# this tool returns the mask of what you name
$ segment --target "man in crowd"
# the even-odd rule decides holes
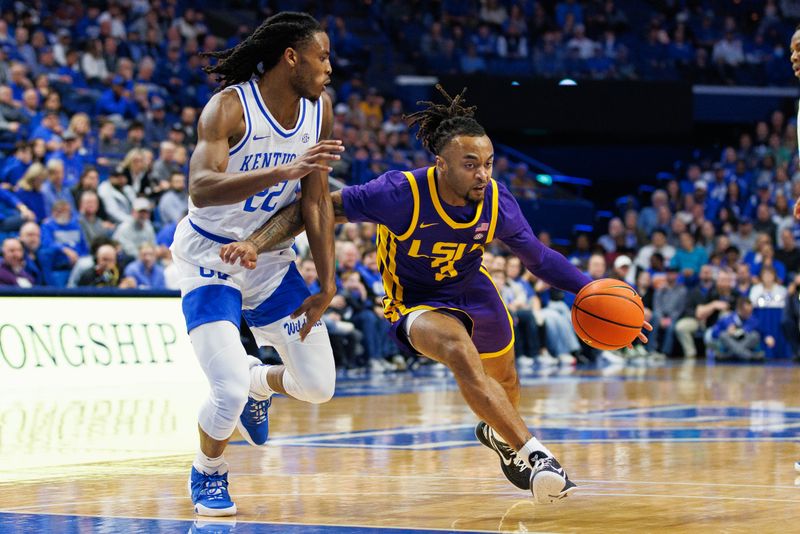
[[[119,242],[124,253],[130,257],[136,257],[140,246],[145,243],[155,243],[156,238],[153,226],[150,221],[151,209],[150,203],[146,198],[135,198],[132,204],[132,217],[119,225],[113,235],[113,239]]]
[[[34,276],[25,269],[25,260],[23,247],[19,239],[13,238],[6,238],[2,244],[2,262],[0,262],[0,286],[14,286],[24,288],[32,287],[35,283]]]

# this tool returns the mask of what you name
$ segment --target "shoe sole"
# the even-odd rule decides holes
[[[259,444],[254,441],[245,427],[242,423],[240,419],[237,419],[236,427],[241,435],[250,445],[259,448],[267,447],[266,446],[268,439],[263,443]]]
[[[477,440],[483,445],[491,450],[497,454],[500,459],[501,465],[501,470],[505,476],[504,467],[505,469],[505,462],[503,457],[491,444],[484,441],[478,430],[477,425],[474,431]],[[522,490],[530,490],[530,485],[520,486],[516,484],[512,481],[506,476],[507,480],[513,485],[518,488]]]
[[[548,471],[543,471],[534,475],[531,484],[531,489],[534,499],[537,504],[550,504],[555,503],[567,497],[577,489],[577,486],[572,486],[564,490],[566,482],[564,477],[555,473]]]
[[[200,504],[193,504],[195,514],[208,517],[223,517],[237,515],[237,509],[234,502],[231,507],[219,509],[208,508]],[[191,499],[192,492],[191,485],[191,478],[187,482],[187,486],[190,498]]]

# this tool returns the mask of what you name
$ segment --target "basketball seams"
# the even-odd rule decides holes
[[[611,297],[620,298],[633,303],[644,313],[644,308],[640,297],[638,300],[626,296],[609,293],[593,293],[583,297],[579,299],[576,298],[575,305],[579,304],[585,300],[592,297],[607,296]],[[638,294],[631,288],[627,288],[632,291],[634,295],[638,297]],[[613,287],[619,287],[618,285]]]
[[[607,349],[613,346],[596,339],[589,334],[582,326],[579,319],[578,314],[573,313],[572,315],[575,323],[580,329],[584,336],[599,346],[594,347],[600,349]],[[586,342],[585,338],[583,342]]]
[[[574,304],[575,309],[590,316],[602,321],[621,327],[638,330],[641,330],[642,326],[634,326],[621,323],[615,321],[595,314],[584,309]]]

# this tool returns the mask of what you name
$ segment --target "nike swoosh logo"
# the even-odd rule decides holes
[[[270,136],[268,135],[262,136],[258,136],[254,135],[253,137],[253,141],[256,141],[268,138]]]
[[[438,224],[440,223],[437,222],[433,223],[427,223],[429,224],[421,223],[419,227],[421,229],[422,229],[433,226]]]

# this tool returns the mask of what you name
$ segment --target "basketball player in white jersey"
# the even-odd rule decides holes
[[[793,72],[796,78],[800,79],[800,26],[799,24],[791,38],[790,47],[791,61]],[[798,118],[797,129],[799,158],[800,156],[800,101],[798,104]],[[796,201],[794,208],[794,216],[797,221],[800,221],[800,197]],[[800,473],[800,461],[796,461],[794,465],[796,471]]]
[[[210,395],[199,411],[200,449],[191,469],[189,488],[196,514],[210,516],[234,515],[237,509],[228,492],[227,465],[222,454],[235,427],[251,445],[264,445],[268,432],[267,408],[275,391],[305,402],[322,403],[332,398],[335,382],[335,366],[326,327],[319,319],[335,293],[333,262],[333,213],[327,182],[328,162],[340,158],[341,141],[329,140],[333,122],[331,102],[324,89],[331,75],[329,40],[313,16],[285,11],[268,19],[235,48],[209,54],[219,60],[205,71],[216,75],[223,88],[205,106],[199,121],[198,143],[189,166],[189,215],[178,224],[171,252],[181,275],[182,306],[193,348],[210,384]],[[295,252],[290,248],[262,254],[254,271],[226,264],[219,259],[219,244],[243,240],[281,208],[295,200],[299,190],[311,248],[321,283],[321,292],[311,297],[294,264]],[[272,345],[280,353],[284,366],[263,366],[257,358],[247,355],[239,339],[239,321],[243,313],[259,345]]]

